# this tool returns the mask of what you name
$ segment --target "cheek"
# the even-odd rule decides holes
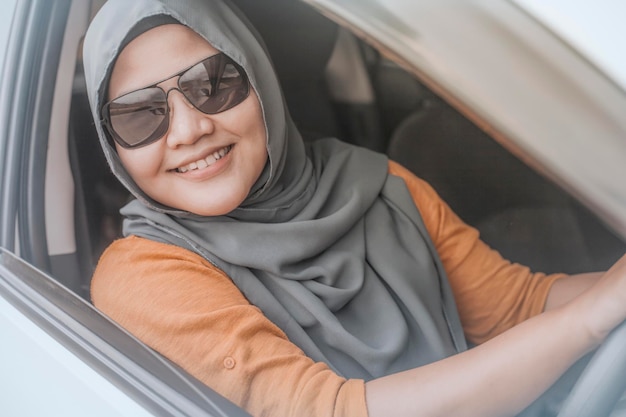
[[[251,129],[250,136],[254,138],[253,148],[254,147],[254,156],[253,164],[259,176],[268,159],[266,132],[264,122],[261,114],[259,110],[253,129]]]
[[[268,152],[267,148],[266,133],[264,128],[258,132],[258,137],[259,139],[257,143],[257,147],[259,156],[258,161],[262,168],[268,160]]]
[[[252,107],[249,112],[250,116],[251,123],[249,127],[251,136],[255,138],[256,142],[256,146],[263,149],[265,157],[267,157],[267,134],[266,130],[265,123],[262,112],[260,103],[257,98],[255,93]]]
[[[143,183],[143,180],[147,179],[155,175],[159,172],[161,158],[158,146],[151,146],[149,145],[142,148],[130,150],[122,148],[118,146],[118,154],[124,167],[134,180],[138,183]]]
[[[260,175],[268,159],[267,146],[267,137],[265,125],[260,104],[256,95],[253,90],[247,100],[237,107],[238,112],[225,112],[224,116],[228,117],[228,120],[224,119],[224,125],[233,128],[236,132],[243,140],[241,145],[245,148],[245,155],[246,163],[244,171],[253,171],[254,175]],[[240,123],[245,120],[247,123]]]

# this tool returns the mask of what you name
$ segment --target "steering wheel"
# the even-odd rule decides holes
[[[594,354],[566,399],[557,417],[608,417],[617,402],[626,390],[626,321],[614,330]]]

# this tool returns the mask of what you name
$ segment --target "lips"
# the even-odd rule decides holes
[[[177,168],[173,171],[180,173],[185,173],[187,172],[206,168],[212,165],[229,153],[232,149],[233,145],[229,145],[216,151],[206,157]]]

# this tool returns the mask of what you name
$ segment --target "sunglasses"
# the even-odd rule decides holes
[[[244,69],[224,54],[220,53],[209,57],[167,78],[147,87],[127,93],[108,102],[102,107],[103,125],[115,141],[124,148],[138,148],[154,142],[164,136],[169,127],[169,113],[168,96],[170,91],[177,90],[198,110],[206,114],[216,114],[230,109],[244,101],[249,96],[249,83]],[[177,87],[166,91],[157,85],[178,76]]]

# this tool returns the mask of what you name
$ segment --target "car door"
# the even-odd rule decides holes
[[[129,335],[101,314],[97,310],[53,279],[6,250],[0,250],[0,331],[4,338],[0,346],[0,399],[5,415],[33,416],[46,415],[81,416],[212,416],[243,417],[247,414]]]

